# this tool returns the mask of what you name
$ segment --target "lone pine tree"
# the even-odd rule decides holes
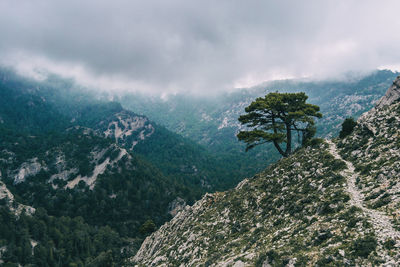
[[[308,97],[304,92],[296,93],[282,93],[274,92],[258,98],[245,108],[246,114],[239,117],[240,124],[247,126],[247,130],[241,131],[237,134],[238,139],[247,143],[246,151],[258,145],[263,144],[268,142],[272,142],[281,155],[286,157],[292,153],[292,130],[302,136],[302,145],[313,137],[316,131],[314,117],[319,118],[323,116],[319,112],[320,108],[316,105],[306,103]],[[286,143],[286,147],[284,150],[281,146],[282,143]]]

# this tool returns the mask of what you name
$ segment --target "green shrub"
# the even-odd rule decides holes
[[[139,230],[141,234],[146,235],[147,235],[155,231],[156,230],[156,226],[153,221],[149,219],[150,220],[145,221],[142,226],[141,226]]]
[[[352,118],[346,118],[342,124],[342,129],[339,134],[339,137],[342,138],[346,137],[347,136],[352,133],[352,132],[354,128],[357,124],[357,122]]]
[[[370,195],[365,198],[366,201],[373,199],[375,199],[379,196],[385,191],[383,190],[378,191],[380,192],[374,192],[370,194]]]
[[[373,208],[379,208],[390,203],[391,199],[389,195],[381,197],[379,200],[377,200],[373,206]]]
[[[322,230],[319,232],[314,233],[314,245],[319,245],[323,243],[325,241],[333,236],[330,230]]]
[[[351,217],[347,224],[347,227],[352,228],[354,228],[356,225],[358,221],[359,223],[360,219],[356,217],[352,217],[352,219]]]
[[[329,257],[319,259],[317,262],[317,266],[326,266],[333,262],[334,261],[332,256],[327,256]]]
[[[282,266],[282,261],[281,257],[277,252],[273,250],[270,250],[266,252],[262,254],[261,254],[256,262],[255,266],[259,267],[264,266],[264,262],[267,262],[275,266]]]
[[[395,248],[395,244],[396,244],[395,240],[391,239],[389,239],[385,241],[384,244],[383,244],[386,249],[390,250]]]
[[[322,204],[320,209],[319,212],[320,215],[326,215],[331,213],[335,211],[329,206],[331,204],[327,202],[326,202]]]
[[[388,119],[387,122],[389,124],[395,121],[397,119],[394,117],[392,117]]]
[[[309,140],[306,140],[308,141],[302,144],[305,146],[317,147],[324,142],[324,139],[320,138],[313,138]]]
[[[371,252],[375,251],[375,250],[377,246],[377,242],[374,236],[366,236],[363,238],[359,238],[353,242],[353,248],[355,256],[364,257],[362,258],[367,258]]]

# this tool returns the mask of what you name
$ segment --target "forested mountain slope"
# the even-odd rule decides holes
[[[132,262],[140,266],[190,266],[198,265],[213,266],[345,266],[396,266],[400,264],[400,253],[399,194],[398,189],[400,144],[398,138],[400,127],[399,76],[375,108],[361,116],[353,132],[342,140],[315,140],[312,146],[300,149],[290,156],[280,160],[252,178],[244,180],[235,189],[206,195],[192,206],[185,209],[145,240]]]
[[[145,236],[174,215],[185,202],[192,203],[204,193],[228,187],[234,174],[227,165],[217,161],[206,149],[150,121],[146,117],[123,109],[119,103],[96,99],[95,95],[82,90],[71,82],[52,76],[43,81],[34,81],[20,77],[11,71],[2,70],[0,77],[0,139],[1,215],[2,225],[0,237],[1,258],[5,263],[36,264],[43,266],[52,266],[61,261],[66,267],[70,264],[84,264],[104,262],[120,262]],[[120,250],[130,244],[129,250]],[[60,229],[64,223],[66,228]]]

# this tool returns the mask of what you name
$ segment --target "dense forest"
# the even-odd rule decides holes
[[[50,76],[47,80],[39,82],[20,77],[8,70],[2,70],[0,77],[0,164],[1,178],[18,203],[33,206],[37,210],[32,216],[27,214],[18,215],[9,210],[3,197],[0,239],[2,258],[5,264],[35,264],[41,266],[55,266],[62,262],[62,266],[110,266],[110,261],[118,264],[137,249],[144,237],[171,218],[170,205],[178,197],[190,205],[206,192],[227,189],[240,179],[231,166],[221,162],[203,147],[131,112],[124,110],[119,103],[94,98],[94,94],[81,89],[69,81]],[[123,140],[117,140],[117,135],[106,136],[107,125],[116,124],[110,128],[115,134],[125,121],[117,121],[122,114],[127,120],[146,121],[143,127],[128,129],[132,133]],[[144,127],[155,129],[143,139],[140,134]],[[91,177],[96,180],[94,184],[87,184]],[[19,181],[20,172],[26,172]],[[74,185],[74,179],[82,179]]]

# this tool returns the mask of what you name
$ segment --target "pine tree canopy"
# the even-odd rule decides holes
[[[314,117],[319,118],[323,115],[319,112],[320,108],[316,105],[306,103],[308,97],[304,92],[296,93],[282,93],[274,92],[258,98],[245,108],[246,114],[240,116],[238,121],[248,129],[239,132],[237,136],[240,141],[244,141],[247,144],[246,151],[258,145],[263,144],[268,142],[272,142],[281,155],[286,157],[292,153],[292,130],[302,135],[302,145],[313,137],[316,131]],[[286,148],[285,150],[279,145],[286,142]]]

